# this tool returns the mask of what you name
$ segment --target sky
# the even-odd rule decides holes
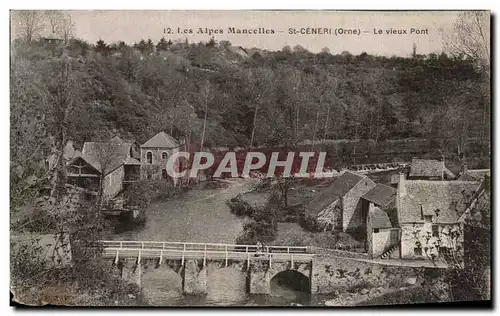
[[[323,47],[328,47],[332,53],[340,53],[345,50],[355,55],[365,51],[370,54],[392,56],[409,56],[412,52],[414,42],[418,53],[440,53],[443,49],[443,34],[451,32],[458,13],[451,11],[376,12],[360,11],[254,11],[220,10],[188,11],[164,10],[158,11],[118,10],[96,11],[70,11],[75,24],[75,32],[77,37],[93,43],[100,39],[110,43],[122,40],[129,44],[150,38],[156,43],[162,36],[173,41],[188,38],[189,42],[207,41],[212,37],[207,34],[176,34],[178,29],[192,29],[196,32],[200,28],[222,29],[223,34],[212,35],[217,41],[228,40],[233,44],[248,48],[255,47],[271,50],[278,50],[287,45],[292,46],[299,45],[313,52],[319,52]],[[306,27],[317,28],[328,28],[333,31],[337,28],[361,31],[361,35],[321,35],[305,34],[289,35],[289,28],[293,28],[299,32]],[[229,27],[242,28],[257,28],[274,29],[275,34],[228,34]],[[406,30],[407,34],[392,35],[385,32],[391,29]],[[423,30],[422,34],[410,34],[412,28]],[[173,34],[165,34],[169,27]],[[383,34],[373,34],[381,30]]]

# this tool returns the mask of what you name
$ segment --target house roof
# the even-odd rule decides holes
[[[87,156],[82,154],[73,158],[69,161],[67,163],[68,166],[74,163],[78,160],[82,160],[90,166],[95,169],[96,172],[100,173],[100,168],[99,166],[94,164]]]
[[[174,148],[179,147],[179,143],[171,136],[162,131],[163,132],[160,132],[154,136],[141,146],[141,147],[152,148]]]
[[[409,177],[440,177],[446,175],[451,178],[455,178],[452,172],[446,168],[443,161],[436,160],[418,159],[413,159],[410,168],[410,172]]]
[[[141,165],[141,162],[136,159],[131,157],[127,157],[125,161],[124,160],[124,165]]]
[[[335,180],[329,188],[332,194],[336,195],[340,197],[344,196],[347,193],[357,184],[362,180],[366,178],[366,177],[355,173],[350,171],[345,171],[340,177]]]
[[[415,180],[404,180],[404,189],[400,182],[399,205],[398,211],[399,215],[399,219],[401,223],[414,223],[423,221],[422,215],[431,215],[435,216],[434,222],[441,223],[456,223],[458,219],[465,211],[470,201],[482,183],[466,181],[437,181]],[[439,210],[438,215],[435,210]]]
[[[392,225],[388,215],[386,212],[378,208],[375,208],[370,211],[369,219],[370,218],[371,227],[374,228],[388,228],[392,227]]]
[[[395,200],[396,195],[397,191],[396,189],[386,185],[382,184],[376,184],[376,186],[374,187],[364,195],[361,197],[379,206],[384,207],[388,206],[391,202]]]
[[[49,32],[51,33],[47,33],[43,38],[45,39],[54,40],[60,40],[62,41],[63,39],[57,36],[54,32]]]
[[[478,169],[474,170],[468,170],[464,173],[461,173],[457,180],[462,181],[479,181],[483,180],[486,175],[489,176],[490,174],[490,169]]]
[[[110,142],[106,143],[98,142],[85,142],[83,147],[82,154],[86,157],[86,161],[97,168],[96,169],[101,171],[105,167],[104,173],[108,174],[125,163],[125,162],[130,156],[130,151],[131,143],[124,143]]]
[[[347,193],[357,184],[364,179],[369,179],[366,177],[349,171],[345,171],[342,175],[335,180],[330,186],[325,189],[312,200],[308,203],[307,207],[308,213],[315,216],[319,214],[321,211]]]

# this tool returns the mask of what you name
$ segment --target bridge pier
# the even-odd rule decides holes
[[[271,278],[270,271],[266,269],[265,270],[257,271],[251,271],[250,274],[250,281],[249,292],[252,294],[270,294],[270,282]]]
[[[120,269],[121,273],[121,277],[131,283],[137,284],[140,288],[141,287],[142,281],[142,264],[136,259],[123,259],[118,262],[118,268]]]
[[[186,294],[194,295],[203,294],[207,293],[207,267],[201,264],[200,260],[194,259],[187,259],[184,263],[183,291]]]

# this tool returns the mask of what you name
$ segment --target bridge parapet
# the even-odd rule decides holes
[[[229,260],[234,260],[247,261],[247,267],[250,266],[250,260],[269,261],[269,265],[272,265],[272,261],[290,261],[291,263],[312,260],[313,254],[308,253],[308,247],[283,246],[266,246],[260,249],[255,245],[240,245],[213,243],[171,242],[141,241],[100,241],[104,248],[103,252],[103,256],[108,257],[114,257],[116,263],[122,258],[137,258],[138,262],[143,258],[159,258],[161,264],[164,259],[180,259],[183,266],[186,259],[203,259],[203,266],[205,266],[207,260],[224,260],[227,267]]]

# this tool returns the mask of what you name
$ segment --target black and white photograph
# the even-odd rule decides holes
[[[10,139],[9,162],[10,305],[37,307],[261,307],[308,308],[415,307],[492,306],[492,180],[491,11],[198,10],[37,10],[10,10],[9,67]]]

